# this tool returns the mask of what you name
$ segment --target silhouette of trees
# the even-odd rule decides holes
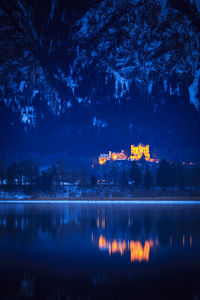
[[[200,165],[196,166],[195,166],[193,170],[193,180],[195,188],[199,187],[200,185]]]
[[[0,180],[1,184],[6,177],[6,168],[3,162],[1,160],[0,162]]]
[[[159,166],[157,172],[157,180],[158,186],[159,186],[163,189],[165,189],[170,186],[170,174],[171,176],[170,168],[169,164],[166,159],[162,159],[159,164]]]
[[[180,163],[178,161],[177,166],[177,187],[181,190],[185,189],[184,188],[185,182],[184,176],[183,169]]]
[[[92,175],[91,180],[91,186],[93,187],[97,185],[97,180],[96,176]]]
[[[65,160],[61,159],[60,159],[58,160],[57,160],[56,164],[53,166],[55,175],[55,180],[58,184],[58,182],[62,183],[62,182],[66,181],[66,180],[68,176],[67,168],[67,164]]]
[[[141,182],[142,177],[141,172],[136,161],[133,161],[131,165],[130,174],[130,180],[133,181],[136,187],[140,187],[138,186],[142,183]]]
[[[174,162],[171,162],[169,165],[169,186],[172,187],[178,186],[177,185],[177,168]]]
[[[152,176],[151,172],[148,165],[146,165],[144,176],[144,186],[145,190],[149,190],[152,186],[153,179]]]
[[[127,172],[123,169],[121,174],[120,183],[123,187],[124,186],[128,185],[128,181],[126,173]]]
[[[99,184],[113,185],[117,192],[123,192],[128,189],[137,188],[137,192],[144,190],[148,191],[152,188],[158,186],[163,190],[165,190],[169,188],[174,191],[181,190],[185,187],[198,190],[200,186],[200,164],[185,164],[170,162],[163,158],[158,165],[147,163],[146,161],[138,163],[135,161],[131,162],[119,162],[109,163],[102,166],[97,166],[97,168],[92,168],[85,166],[67,169],[67,165],[64,160],[60,160],[47,168],[39,168],[37,161],[30,159],[16,163],[15,161],[8,167],[7,171],[0,161],[0,188],[8,190],[33,191],[43,191],[52,192],[63,191],[66,184],[79,184],[80,188],[91,188]],[[132,181],[133,185],[128,185],[129,181]],[[1,183],[4,181],[4,178],[6,185]]]
[[[84,186],[88,185],[88,175],[87,168],[84,166],[81,167],[80,176],[80,182],[82,186]]]
[[[10,168],[8,168],[6,176],[7,180],[7,185],[10,186],[14,185],[16,183],[17,173],[17,165],[18,164],[14,163],[10,166],[8,167]]]

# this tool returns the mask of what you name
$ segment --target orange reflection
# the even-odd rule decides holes
[[[190,234],[190,248],[192,245],[192,236]]]
[[[145,261],[149,261],[149,257],[150,249],[154,244],[152,240],[148,241],[145,241],[144,249],[139,241],[133,242],[135,241],[131,241],[130,245],[131,261],[139,261],[139,262],[143,260]]]
[[[123,240],[124,241],[118,241],[115,239],[112,241],[105,240],[107,239],[102,235],[99,237],[98,248],[102,250],[108,250],[109,254],[110,255],[116,253],[120,253],[122,257],[123,256],[125,251],[130,251],[130,261],[132,262],[137,261],[141,262],[142,261],[149,261],[149,258],[150,248],[154,246],[154,242],[152,240],[146,241],[145,240],[144,248],[141,243],[141,242],[132,240],[127,242]]]
[[[170,244],[176,246],[177,244],[183,246],[183,247],[188,246],[188,240],[186,236],[184,235],[180,238],[173,238],[171,235],[170,240]],[[189,244],[191,248],[192,245],[192,237],[190,234],[189,239]]]
[[[101,224],[103,229],[105,229],[105,218],[102,219],[102,224]]]
[[[98,229],[99,227],[99,217],[98,216],[96,222]]]

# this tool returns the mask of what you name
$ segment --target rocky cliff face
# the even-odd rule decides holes
[[[190,144],[196,148],[200,143],[197,134],[200,128],[199,116],[200,58],[200,7],[198,1],[148,0],[87,1],[82,8],[79,2],[64,7],[62,1],[14,1],[2,0],[0,7],[1,24],[0,29],[1,62],[0,67],[0,94],[1,116],[1,126],[12,135],[17,128],[21,135],[27,136],[23,129],[30,131],[34,137],[48,139],[48,127],[52,128],[55,139],[60,139],[60,148],[64,139],[71,140],[78,148],[84,136],[88,141],[95,140],[99,148],[103,142],[104,147],[114,144],[118,147],[123,144],[140,140],[162,147],[166,144],[160,141],[163,135],[167,144],[174,143],[178,135],[181,147]],[[4,133],[0,137],[5,140]]]

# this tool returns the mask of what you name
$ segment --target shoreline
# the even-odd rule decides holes
[[[7,203],[11,203],[15,204],[20,203],[36,203],[34,204],[41,203],[93,203],[136,203],[134,204],[144,203],[148,204],[153,203],[173,203],[193,203],[200,204],[200,197],[111,197],[106,198],[100,197],[61,197],[57,198],[53,197],[42,197],[37,199],[23,198],[19,199],[11,198],[5,199],[1,198],[0,200],[0,204]]]

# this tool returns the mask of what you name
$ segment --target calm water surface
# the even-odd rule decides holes
[[[156,205],[87,204],[0,204],[0,299],[95,299],[99,298],[104,299],[200,299],[200,205]]]

